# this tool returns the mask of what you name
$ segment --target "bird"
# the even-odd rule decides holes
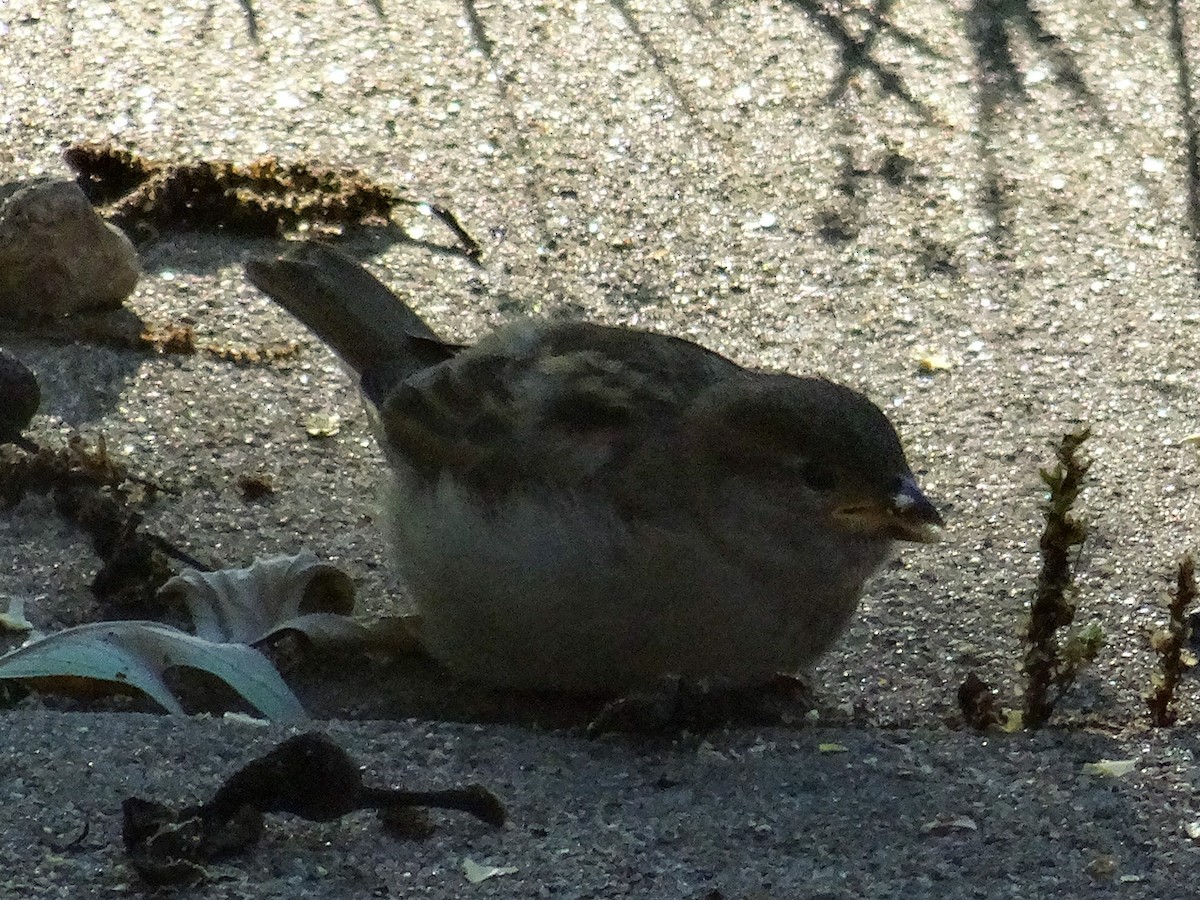
[[[669,677],[737,690],[767,683],[781,674],[803,674],[835,643],[850,623],[868,580],[893,557],[897,542],[931,543],[941,536],[944,519],[918,486],[895,429],[880,408],[863,394],[826,378],[751,370],[686,339],[645,330],[572,320],[520,319],[468,346],[442,340],[414,310],[350,257],[319,241],[297,241],[282,254],[246,260],[247,279],[320,337],[356,376],[386,464],[380,519],[389,536],[392,564],[418,611],[420,644],[456,678],[495,688],[618,696]]]

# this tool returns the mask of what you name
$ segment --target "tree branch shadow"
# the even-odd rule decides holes
[[[924,119],[932,119],[929,108],[910,92],[901,74],[874,56],[872,50],[880,34],[888,33],[904,46],[916,49],[940,59],[942,55],[922,39],[895,26],[888,18],[894,0],[876,0],[873,7],[853,11],[866,25],[855,29],[850,23],[851,14],[837,15],[819,0],[787,0],[788,4],[800,10],[836,44],[840,53],[840,69],[827,96],[830,101],[840,99],[847,91],[853,78],[861,72],[872,75],[884,94],[898,99]]]
[[[479,13],[475,0],[462,0],[462,8],[473,41],[489,64],[493,63],[495,51],[495,41],[490,37],[485,23]]]
[[[1191,72],[1186,50],[1182,11],[1178,0],[1169,0],[1168,7],[1170,18],[1169,41],[1176,68],[1179,93],[1181,123],[1185,133],[1185,138],[1188,224],[1193,244],[1193,253],[1197,279],[1200,280],[1200,136],[1197,131],[1194,96],[1191,87]]]
[[[260,33],[258,13],[252,0],[236,0],[237,4],[241,9],[246,21],[246,33],[251,42],[257,44],[260,39]],[[211,21],[216,0],[209,0],[204,10],[202,31],[206,32]],[[364,0],[381,20],[385,17],[382,0]]]
[[[1025,0],[973,0],[965,13],[966,35],[974,53],[979,96],[977,113],[979,154],[984,176],[981,203],[988,217],[989,237],[1001,259],[1011,252],[1011,191],[996,155],[997,123],[1006,102],[1027,103],[1030,99],[1025,87],[1026,73],[1022,71],[1013,53],[1014,34],[1020,34],[1041,50],[1053,73],[1054,81],[1087,105],[1103,121],[1103,116],[1074,56],[1061,39],[1046,28],[1039,13]]]
[[[625,0],[608,0],[608,5],[620,15],[624,23],[637,42],[642,52],[665,83],[669,91],[679,102],[681,107],[694,122],[697,118],[696,113],[697,108],[688,91],[672,73],[667,61],[659,51],[657,47],[643,28]]]
[[[257,13],[251,0],[238,0],[238,4],[242,9],[246,20],[247,34],[251,41],[255,43],[259,42],[259,29]]]

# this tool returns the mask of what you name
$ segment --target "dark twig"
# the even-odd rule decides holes
[[[1176,589],[1171,593],[1168,606],[1169,620],[1167,627],[1153,635],[1152,645],[1160,656],[1159,671],[1153,676],[1153,688],[1145,697],[1154,727],[1166,727],[1176,724],[1178,713],[1175,702],[1175,692],[1181,677],[1192,660],[1185,659],[1186,647],[1190,638],[1189,610],[1197,596],[1194,558],[1188,553],[1178,564]]]
[[[123,840],[132,864],[147,882],[156,885],[190,883],[204,879],[206,863],[245,851],[262,836],[264,813],[287,813],[315,822],[329,821],[362,809],[376,809],[386,825],[395,826],[401,819],[395,813],[425,806],[466,812],[495,827],[504,825],[506,814],[502,803],[489,790],[477,785],[456,789],[417,792],[364,786],[359,764],[331,739],[318,733],[309,733],[289,739],[232,775],[206,803],[176,811],[156,801],[132,797],[123,803]],[[424,835],[428,830],[409,821],[407,826]]]
[[[202,572],[209,572],[214,571],[215,567],[202,561],[176,546],[167,539],[155,534],[144,534],[144,539],[148,541],[157,549],[165,555],[189,567]]]
[[[489,35],[485,24],[479,13],[475,0],[462,0],[462,4],[464,15],[467,21],[472,38],[475,45],[489,62],[493,60],[495,48],[495,43]]]
[[[441,221],[455,236],[462,246],[465,257],[474,262],[478,261],[482,254],[482,247],[466,230],[460,223],[452,211],[439,205],[427,204],[433,216]]]
[[[1057,632],[1073,623],[1076,611],[1071,558],[1086,537],[1088,528],[1071,513],[1090,464],[1077,456],[1078,450],[1091,433],[1085,428],[1064,436],[1056,451],[1058,462],[1053,471],[1043,470],[1040,475],[1051,493],[1045,509],[1046,523],[1040,542],[1042,565],[1025,638],[1027,646],[1023,668],[1026,679],[1024,722],[1026,727],[1037,728],[1046,723],[1058,700],[1073,682],[1079,669],[1093,658],[1103,644],[1103,636],[1096,628],[1089,628],[1060,645]]]

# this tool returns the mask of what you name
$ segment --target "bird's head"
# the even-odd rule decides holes
[[[765,490],[799,498],[825,516],[835,529],[866,537],[927,543],[939,540],[943,518],[918,487],[896,431],[879,407],[855,390],[821,378],[753,374],[727,384],[700,403],[690,426],[713,458],[719,458],[722,465]]]

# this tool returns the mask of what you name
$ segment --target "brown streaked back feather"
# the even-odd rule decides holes
[[[508,326],[447,362],[404,380],[380,409],[389,442],[421,472],[431,477],[447,469],[491,496],[535,482],[580,489],[614,474],[634,449],[665,439],[695,398],[720,381],[745,373],[741,367],[713,352],[677,338],[585,323],[555,323],[528,321]]]

